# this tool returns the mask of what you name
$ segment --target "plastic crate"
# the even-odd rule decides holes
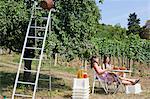
[[[82,89],[82,90],[90,88],[89,87],[89,78],[81,78],[77,79],[79,78],[74,78],[73,82],[74,80],[73,85],[73,89]]]
[[[89,99],[89,96],[72,96],[72,99]]]
[[[134,85],[127,85],[126,88],[126,94],[138,94],[142,92],[141,87],[141,85],[140,84],[136,84]]]
[[[74,78],[73,81],[73,88],[72,95],[72,99],[89,99],[90,88],[88,87],[90,87],[89,84],[89,78]]]
[[[73,89],[72,93],[73,92],[76,92],[85,93],[90,91],[89,87],[88,89],[83,89],[85,90],[81,89]]]

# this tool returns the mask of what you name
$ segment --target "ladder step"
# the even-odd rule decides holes
[[[23,84],[35,85],[35,83],[27,82],[18,81],[18,83]]]
[[[48,20],[48,17],[41,17],[41,19]]]
[[[36,49],[41,50],[42,48],[30,47],[24,47],[27,49]]]
[[[15,96],[24,97],[31,97],[33,96],[27,95],[19,94],[15,94]]]
[[[39,90],[50,90],[50,88],[36,88]]]
[[[41,7],[35,7],[35,9],[40,10],[44,9]]]
[[[41,59],[29,58],[22,58],[25,60],[39,60]]]
[[[32,36],[28,36],[28,38],[40,39],[44,39],[44,37],[38,37]]]
[[[50,79],[39,79],[39,81],[50,81]]]
[[[44,10],[45,12],[49,12],[50,11],[46,10],[41,7],[38,6],[34,8],[37,10],[39,10],[43,11]]]
[[[27,72],[32,72],[36,73],[38,71],[34,70],[21,70]]]
[[[37,17],[44,20],[48,20],[48,17]],[[35,16],[31,17],[34,18],[38,18]]]
[[[46,27],[34,26],[30,26],[31,28],[42,29],[46,29]]]

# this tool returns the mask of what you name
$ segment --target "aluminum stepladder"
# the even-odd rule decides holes
[[[48,17],[40,17],[44,19],[42,20],[47,20],[46,25],[45,27],[36,26],[36,23],[33,27],[32,23],[33,19],[35,19],[36,16],[35,15],[36,10],[41,10],[45,11],[40,7],[37,7],[37,2],[34,2],[33,6],[32,7],[31,15],[27,30],[25,39],[23,47],[21,56],[18,69],[15,81],[12,97],[12,99],[15,99],[15,95],[17,97],[22,97],[26,99],[26,98],[30,98],[35,99],[35,96],[37,88],[39,76],[41,65],[42,60],[43,56],[44,48],[47,35],[48,29],[50,27],[51,19],[51,12],[55,10],[53,8],[48,11]],[[31,85],[35,86],[34,87],[32,95],[30,95],[20,94],[16,93],[17,86],[18,84]],[[24,71],[32,73],[36,73],[35,80],[34,84],[33,82],[31,82],[19,81],[20,72],[23,71]],[[38,65],[37,70],[28,70],[24,68],[25,69],[20,68],[22,67],[22,64],[23,60],[33,60],[38,61]],[[24,54],[26,49],[32,49],[36,50],[36,49],[40,50],[40,54],[39,59],[33,58],[24,58]],[[38,39],[43,40],[42,42],[42,46],[41,48],[35,47],[27,47],[28,38],[29,39],[33,39],[37,40]],[[34,27],[35,31],[37,29],[44,29],[44,36],[41,37],[37,36],[30,36],[30,32],[31,28],[33,29]]]

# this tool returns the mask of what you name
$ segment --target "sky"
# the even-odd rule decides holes
[[[97,5],[101,11],[102,19],[101,18],[100,23],[110,24],[115,25],[115,24],[119,24],[123,27],[127,27],[127,23],[128,23],[127,19],[128,19],[130,13],[134,13],[134,12],[136,13],[138,18],[140,18],[141,21],[140,22],[141,24],[139,25],[143,26],[145,24],[146,20],[150,20],[150,0],[104,0],[103,4],[99,4],[98,1],[100,0],[96,0]]]

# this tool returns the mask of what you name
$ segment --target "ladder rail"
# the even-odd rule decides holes
[[[18,69],[15,81],[14,89],[13,90],[12,99],[14,99],[15,94],[17,86],[17,84],[19,77],[21,67],[22,63],[22,60],[23,58],[26,45],[29,33],[32,20],[34,10],[34,6],[36,5],[33,5],[32,9],[31,13],[32,12],[28,26],[25,39],[24,44],[22,50],[21,59],[20,60]]]
[[[56,11],[53,9],[51,9],[47,12],[49,12],[48,15],[46,26],[44,29],[43,27],[44,31],[43,30],[44,34],[45,32],[44,37],[38,37],[37,35],[33,36],[31,36],[29,35],[31,27],[32,28],[34,28],[30,25],[32,25],[32,21],[34,18],[34,14],[36,13],[37,3],[38,2],[34,2],[33,7],[32,5],[31,15],[28,26],[25,38],[24,44],[22,49],[22,53],[21,55],[19,64],[18,69],[16,76],[14,87],[12,95],[12,98],[10,99],[14,99],[16,97],[14,96],[29,97],[28,95],[16,94],[17,84],[21,83],[22,84],[29,84],[34,85],[34,89],[31,97],[33,99],[35,99],[36,92],[39,79],[40,71],[41,66],[43,57],[44,49],[48,32],[48,28],[50,33],[51,33],[51,15],[52,11]],[[19,81],[20,71],[21,73],[22,67],[21,69],[22,63],[23,60],[37,60],[39,61],[37,69],[37,71],[31,70],[24,70],[22,71],[31,72],[35,72],[36,74],[36,78],[34,82],[35,83],[29,82]],[[29,58],[24,58],[25,49],[40,49],[40,55],[39,59]],[[43,40],[42,44],[42,48],[31,47],[27,47],[27,44],[28,38],[42,39]],[[37,24],[35,20],[35,35],[37,31],[37,26],[36,26]]]
[[[41,66],[41,62],[42,62],[43,55],[45,44],[46,39],[47,35],[47,31],[48,31],[49,24],[51,21],[51,13],[53,10],[54,9],[50,9],[47,22],[46,27],[45,33],[43,41],[42,49],[41,52],[40,59],[37,72],[35,83],[33,95],[32,99],[35,99],[35,95],[38,82],[39,74]]]

